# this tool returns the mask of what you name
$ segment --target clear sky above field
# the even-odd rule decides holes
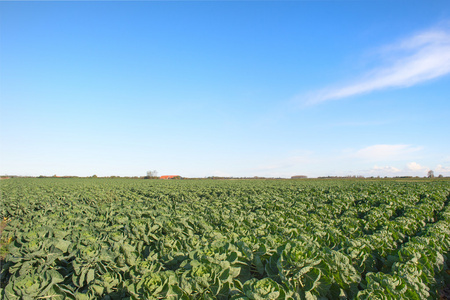
[[[172,174],[196,177],[215,176],[256,176],[289,177],[293,175],[323,176],[332,175],[398,176],[406,175],[425,176],[430,169],[450,177],[450,1],[409,1],[196,1],[165,2],[151,1],[123,2],[0,2],[0,173],[17,175],[144,176],[148,170],[157,170],[159,175]]]

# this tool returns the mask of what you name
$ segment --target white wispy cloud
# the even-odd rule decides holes
[[[437,165],[435,171],[437,173],[443,173],[445,175],[449,175],[450,173],[450,167],[446,167],[441,165]]]
[[[394,160],[398,159],[403,158],[407,155],[421,150],[422,147],[401,144],[395,145],[381,144],[369,146],[359,150],[352,154],[352,156],[358,158],[373,161],[379,161]]]
[[[429,169],[427,166],[423,166],[416,162],[408,162],[403,168],[399,168],[394,166],[381,166],[375,165],[371,170],[367,173],[371,175],[390,176],[403,176],[401,175],[410,176],[425,176]]]
[[[428,167],[423,166],[415,162],[411,162],[406,165],[406,170],[409,171],[423,171],[428,170]]]
[[[371,173],[384,173],[393,174],[401,172],[401,170],[395,167],[391,166],[379,166],[375,165],[371,171]]]
[[[435,177],[441,174],[445,176],[450,175],[450,167],[446,167],[439,164],[433,169],[415,162],[408,162],[403,168],[399,168],[394,166],[382,166],[374,165],[374,167],[367,172],[367,175],[392,176],[426,176],[429,170],[434,170]]]
[[[380,66],[371,70],[360,76],[364,79],[355,81],[349,84],[343,85],[314,92],[307,97],[306,103],[312,105],[331,100],[335,100],[366,93],[389,88],[396,88],[407,87],[442,76],[450,73],[450,28],[440,28],[421,32],[391,45],[384,46],[380,52],[381,61],[379,63]]]

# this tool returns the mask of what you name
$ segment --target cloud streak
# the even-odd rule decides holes
[[[367,173],[367,175],[392,176],[426,176],[429,170],[434,170],[434,175],[436,176],[440,175],[449,176],[450,174],[450,166],[443,166],[439,164],[432,168],[420,164],[416,162],[408,162],[402,169],[392,166],[380,166],[376,165],[371,169]]]
[[[429,167],[423,166],[415,162],[411,162],[406,165],[406,169],[409,171],[426,171],[428,168]]]
[[[394,145],[379,144],[377,145],[373,145],[359,150],[354,153],[353,157],[362,159],[370,161],[376,161],[397,160],[403,158],[411,153],[415,153],[423,149],[420,147],[416,147],[409,145],[402,145],[404,144]]]
[[[445,175],[449,175],[450,173],[450,166],[448,167],[443,166],[441,165],[437,165],[436,168],[436,172],[440,173],[444,173]]]
[[[403,175],[414,176],[424,176],[428,172],[429,168],[425,166],[423,166],[415,162],[411,162],[406,164],[406,166],[402,169],[392,166],[381,166],[375,165],[369,172],[369,174],[374,175],[379,175],[386,176],[384,175],[395,176]]]
[[[353,96],[390,88],[399,88],[412,86],[422,82],[436,78],[450,73],[450,29],[432,29],[412,36],[397,43],[384,47],[380,52],[383,59],[390,63],[381,63],[380,67],[371,70],[362,76],[364,78],[349,84],[331,88],[327,88],[314,93],[308,97],[307,104],[313,105],[332,100],[336,100]]]

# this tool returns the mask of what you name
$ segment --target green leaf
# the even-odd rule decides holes
[[[68,241],[61,239],[60,239],[55,243],[55,247],[59,249],[65,253],[67,252],[69,247],[72,244],[70,243],[72,242]]]
[[[102,296],[104,292],[104,287],[101,286],[96,284],[94,284],[89,288],[92,288],[94,291],[98,296]]]
[[[320,283],[321,273],[322,272],[318,269],[313,269],[304,275],[304,290],[308,292],[313,290],[317,288]]]
[[[86,280],[88,284],[92,282],[94,280],[95,274],[95,270],[93,269],[89,269],[89,271],[87,273]]]

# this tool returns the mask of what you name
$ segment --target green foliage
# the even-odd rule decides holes
[[[5,299],[11,300],[20,299],[36,299],[40,297],[47,297],[52,296],[55,298],[63,299],[65,295],[63,291],[56,285],[64,281],[63,276],[58,272],[54,270],[48,270],[42,273],[34,273],[33,270],[28,270],[27,274],[12,277],[4,292]]]
[[[402,182],[390,181],[272,181],[265,180],[231,181],[206,180],[154,181],[116,179],[11,179],[0,183],[3,204],[0,208],[0,218],[9,220],[0,237],[9,244],[0,275],[0,298],[6,299],[306,299],[437,299],[439,289],[450,282],[448,273],[450,241],[450,184],[447,180]]]

